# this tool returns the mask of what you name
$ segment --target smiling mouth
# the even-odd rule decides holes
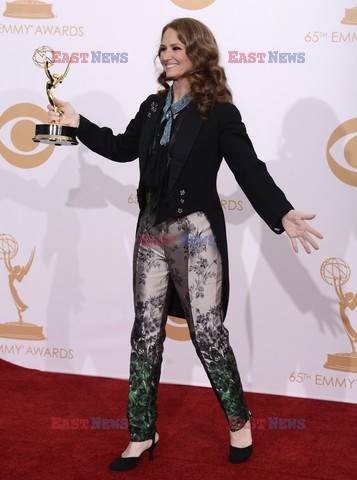
[[[166,65],[165,68],[169,70],[178,66],[177,64],[174,64],[170,65]]]

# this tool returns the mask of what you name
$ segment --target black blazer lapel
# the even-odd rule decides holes
[[[167,193],[172,189],[178,178],[200,130],[203,120],[198,116],[196,106],[192,101],[188,106],[188,109],[181,125],[178,131],[173,149],[172,158],[170,169],[168,188]]]

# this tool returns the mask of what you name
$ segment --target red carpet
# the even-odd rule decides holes
[[[356,406],[352,404],[269,395],[247,393],[247,402],[255,418],[266,419],[266,428],[253,430],[255,450],[247,463],[233,465],[228,462],[229,436],[224,415],[212,390],[207,388],[160,384],[158,401],[159,417],[157,427],[161,439],[154,452],[154,461],[149,463],[147,453],[142,458],[139,467],[129,472],[108,472],[108,464],[124,450],[129,440],[128,429],[92,429],[92,417],[115,419],[126,417],[127,381],[44,372],[20,367],[0,360],[0,368],[2,381],[1,457],[0,480],[102,480],[109,479],[172,480],[180,479],[205,480],[252,479],[277,480],[316,479],[350,480],[357,478],[356,461]],[[268,416],[283,419],[305,419],[305,429],[268,429]],[[82,419],[82,425],[90,428],[70,429],[51,429],[52,417],[60,417],[59,423],[65,426],[65,419]]]

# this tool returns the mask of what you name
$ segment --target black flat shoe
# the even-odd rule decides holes
[[[153,437],[151,446],[143,452],[140,456],[136,457],[124,457],[120,456],[109,465],[109,470],[114,471],[123,471],[132,469],[138,466],[141,456],[147,450],[149,454],[149,460],[153,461],[153,451],[155,447],[158,442],[155,443],[155,439],[156,431]]]
[[[253,448],[253,442],[252,444],[246,447],[242,447],[242,448],[238,447],[234,447],[230,445],[230,448],[229,459],[231,463],[240,463],[246,461],[250,456],[252,452]]]

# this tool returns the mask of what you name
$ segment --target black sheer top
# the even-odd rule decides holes
[[[177,133],[184,118],[187,106],[173,118],[169,143],[166,145],[160,145],[160,140],[168,119],[165,119],[160,125],[161,115],[156,126],[155,131],[148,148],[146,164],[143,174],[143,178],[142,182],[145,187],[147,211],[157,214],[153,225],[156,225],[166,220],[172,215],[168,212],[167,197],[167,189],[170,172],[170,167],[172,159],[172,155]]]

